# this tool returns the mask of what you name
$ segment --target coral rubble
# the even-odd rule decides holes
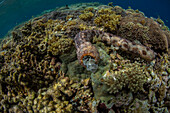
[[[109,6],[98,3],[81,3],[58,8],[34,18],[16,27],[1,41],[0,50],[0,112],[7,113],[54,113],[76,113],[80,112],[93,113],[109,113],[113,112],[120,113],[127,113],[136,112],[140,113],[147,112],[153,112],[166,113],[170,112],[170,58],[169,54],[170,40],[170,32],[168,28],[160,18],[157,19],[145,17],[143,13],[138,10],[128,9],[124,9],[119,6],[114,6],[111,2]]]

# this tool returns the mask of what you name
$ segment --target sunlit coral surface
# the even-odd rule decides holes
[[[0,50],[0,112],[7,113],[55,113],[77,113],[81,112],[92,113],[147,113],[166,113],[170,112],[170,59],[169,55],[170,39],[170,32],[168,28],[160,18],[157,19],[145,17],[144,13],[137,10],[129,9],[124,9],[119,6],[114,6],[110,3],[108,6],[97,3],[82,3],[59,8],[32,19],[16,27],[1,41]]]

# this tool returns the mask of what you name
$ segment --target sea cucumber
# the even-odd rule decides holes
[[[96,30],[85,30],[80,32],[75,36],[74,40],[77,51],[77,57],[79,61],[79,63],[85,67],[87,67],[88,66],[84,63],[87,61],[87,57],[91,59],[91,60],[89,61],[94,62],[97,64],[99,60],[99,53],[95,46],[91,44],[91,42],[94,36],[95,36],[101,39],[102,41],[107,43],[108,45],[112,45],[118,47],[123,51],[125,51],[129,53],[135,54],[139,56],[147,61],[151,61],[155,58],[156,54],[154,51],[147,47],[140,44],[137,44],[126,39],[122,38],[118,36],[116,36],[110,33],[106,33],[102,31]],[[91,65],[90,63],[89,65]]]

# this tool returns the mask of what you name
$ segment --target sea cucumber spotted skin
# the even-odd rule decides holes
[[[90,40],[91,41],[93,37],[93,34],[89,33],[86,29],[86,31],[79,32],[75,37],[74,39],[75,41],[77,52],[77,57],[79,61],[79,63],[85,67],[83,63],[83,57],[86,56],[90,56],[94,58],[96,63],[98,63],[99,59],[99,54],[95,46],[91,44]]]
[[[74,40],[77,51],[77,56],[80,64],[83,65],[83,57],[88,55],[94,58],[96,62],[96,64],[99,60],[99,54],[95,46],[91,44],[91,42],[94,36],[95,36],[101,39],[101,41],[105,42],[109,45],[112,45],[118,47],[123,51],[125,51],[129,53],[135,54],[148,61],[152,61],[155,57],[156,53],[154,51],[147,47],[140,44],[137,44],[132,42],[128,40],[112,34],[103,32],[104,31],[94,30],[85,30],[80,32],[75,36]]]

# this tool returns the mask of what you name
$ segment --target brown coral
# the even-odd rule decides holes
[[[167,37],[163,31],[161,30],[160,25],[153,20],[154,19],[147,18],[142,15],[136,14],[133,14],[123,17],[121,21],[120,22],[120,27],[118,31],[118,35],[131,41],[135,41],[136,40],[140,41],[143,45],[151,47],[151,48],[157,52],[162,53],[164,51],[166,51],[167,53],[168,47],[168,42]]]
[[[79,18],[83,20],[91,20],[93,18],[94,14],[91,12],[85,12],[85,13],[80,15]]]
[[[60,55],[68,51],[68,49],[69,51],[73,43],[73,40],[69,38],[56,38],[54,42],[48,43],[50,44],[49,49],[48,51],[52,53],[54,55]]]
[[[109,8],[103,9],[103,8],[99,10],[98,9],[98,13],[99,13],[97,17],[94,19],[94,23],[98,25],[99,26],[103,26],[106,31],[111,31],[112,32],[116,30],[117,28],[117,24],[118,26],[120,19],[121,21],[121,15],[118,15],[115,13],[116,12],[111,9],[113,8]]]

